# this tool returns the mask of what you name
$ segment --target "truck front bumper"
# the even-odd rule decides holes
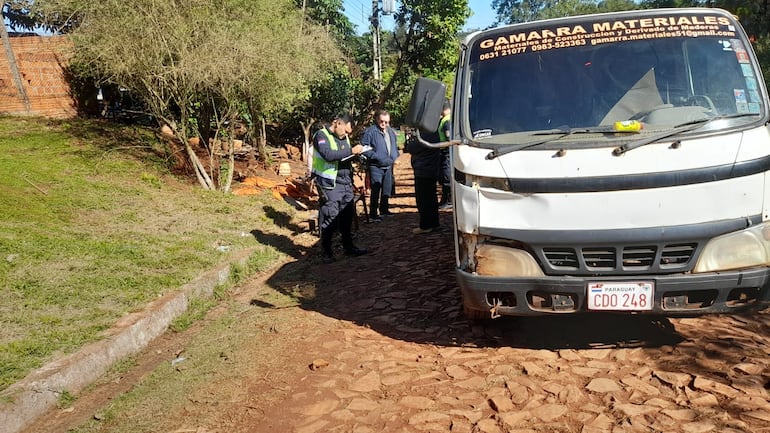
[[[566,277],[508,278],[473,275],[457,268],[456,273],[466,310],[492,311],[494,315],[528,316],[554,314],[599,312],[588,309],[587,296],[587,284],[596,282],[649,281],[654,282],[654,300],[651,310],[635,311],[625,311],[621,313],[659,315],[673,317],[683,317],[723,313],[733,314],[759,310],[770,306],[770,268],[755,269],[703,274],[652,275],[613,277]]]

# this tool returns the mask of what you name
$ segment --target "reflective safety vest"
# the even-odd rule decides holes
[[[317,150],[318,146],[314,146],[313,154],[312,167],[311,171],[313,175],[328,180],[331,185],[331,189],[335,187],[338,168],[338,162],[336,161],[330,162],[325,160]],[[320,130],[326,137],[332,150],[338,150],[338,147],[336,139],[332,133],[325,127]]]
[[[438,130],[439,136],[439,138],[441,142],[445,142],[449,140],[449,137],[445,134],[444,129],[444,128],[446,124],[450,119],[451,114],[446,114],[448,115],[443,116],[440,121]]]

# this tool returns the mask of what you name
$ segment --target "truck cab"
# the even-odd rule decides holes
[[[558,314],[620,313],[682,316],[753,311],[770,306],[770,189],[770,136],[767,89],[750,42],[736,18],[720,9],[691,8],[625,11],[516,24],[469,35],[462,44],[453,93],[451,140],[433,146],[449,146],[453,170],[456,275],[466,314],[472,318]],[[415,86],[406,122],[422,132],[435,131],[446,87],[439,82],[420,78]]]

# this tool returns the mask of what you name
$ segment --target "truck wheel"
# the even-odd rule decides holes
[[[471,309],[464,304],[463,309],[464,316],[468,319],[473,321],[482,320],[491,320],[491,312],[484,310],[479,310]]]

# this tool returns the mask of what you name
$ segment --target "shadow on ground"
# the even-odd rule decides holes
[[[721,381],[730,367],[754,358],[763,360],[770,335],[770,310],[742,316],[707,316],[695,319],[670,319],[663,317],[616,315],[551,316],[518,318],[507,317],[486,321],[470,321],[463,316],[461,296],[454,275],[454,248],[451,210],[440,213],[444,232],[415,236],[411,231],[418,219],[412,194],[411,175],[403,169],[397,172],[397,193],[392,208],[397,214],[379,223],[362,224],[355,235],[358,246],[370,249],[369,254],[355,258],[344,257],[338,249],[338,262],[321,264],[318,245],[300,245],[291,238],[278,239],[273,235],[254,234],[262,242],[268,242],[297,260],[286,264],[268,279],[268,284],[275,289],[298,299],[302,308],[370,328],[387,337],[420,344],[489,348],[506,347],[538,350],[624,348],[642,348],[656,361],[649,367],[670,371],[688,372]],[[293,230],[286,218],[272,214],[274,221],[282,221]],[[252,298],[251,305],[266,306],[261,300]]]
[[[411,193],[411,177],[402,171],[397,179],[398,189],[391,208],[397,213],[377,223],[361,224],[355,235],[356,245],[369,249],[369,254],[356,258],[344,257],[336,241],[338,261],[323,265],[319,259],[318,246],[302,246],[289,237],[252,231],[260,243],[272,245],[297,260],[286,264],[269,278],[268,284],[276,290],[299,299],[302,307],[338,319],[356,323],[393,338],[420,343],[457,346],[494,347],[503,346],[538,349],[622,347],[658,347],[678,344],[684,340],[668,319],[611,315],[516,318],[505,317],[489,321],[469,321],[463,316],[461,299],[454,275],[454,253],[451,210],[442,212],[440,218],[445,231],[424,235],[411,234],[418,218]],[[288,217],[273,209],[268,209],[269,217],[296,234],[297,230]],[[252,305],[265,305],[263,301],[254,298]]]

